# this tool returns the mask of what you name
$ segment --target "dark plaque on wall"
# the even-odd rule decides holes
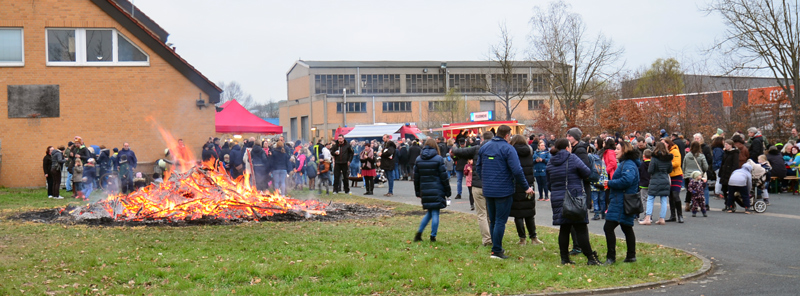
[[[8,114],[9,118],[45,118],[60,117],[60,112],[59,85],[8,85]]]

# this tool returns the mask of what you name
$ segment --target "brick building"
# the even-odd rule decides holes
[[[469,120],[469,112],[493,111],[498,119],[505,119],[505,108],[493,93],[498,89],[498,76],[501,70],[497,62],[480,61],[309,61],[300,60],[295,63],[287,73],[287,101],[280,101],[280,125],[284,127],[287,138],[291,140],[301,139],[307,141],[317,138],[331,138],[337,127],[377,123],[415,123],[422,129],[441,127],[442,123],[464,122]],[[549,62],[514,62],[513,81],[506,86],[514,92],[526,88],[523,99],[513,113],[512,118],[529,125],[536,117],[537,110],[551,99],[544,67],[550,66]],[[458,95],[457,102],[444,98],[448,90],[455,90]],[[434,118],[452,110],[459,110],[450,118]]]
[[[163,156],[165,145],[151,122],[157,122],[177,138],[183,138],[187,145],[197,150],[214,131],[214,104],[218,102],[221,90],[167,45],[168,33],[126,0],[5,0],[0,2],[0,138],[0,186],[13,187],[43,186],[45,182],[41,162],[47,146],[65,145],[79,134],[88,145],[102,145],[121,148],[124,141],[128,142],[137,155],[141,170],[151,174],[152,163]]]

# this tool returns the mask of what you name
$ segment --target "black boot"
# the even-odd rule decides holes
[[[423,234],[420,232],[419,232],[415,234],[414,240],[415,242],[422,241],[421,235]]]
[[[432,242],[436,242],[436,237],[434,236],[430,236],[430,241]]]
[[[570,264],[574,265],[575,263],[575,262],[570,260],[568,256],[566,258],[562,256],[561,260],[561,264],[564,265]]]
[[[665,221],[667,222],[673,222],[677,221],[676,216],[676,210],[674,204],[675,203],[670,203],[670,209],[671,215],[670,213],[670,218]]]
[[[682,213],[683,213],[680,202],[676,202],[676,205],[677,203],[678,207],[676,207],[677,218],[678,223],[684,223],[684,221]]]
[[[682,215],[683,214],[678,214],[678,223],[684,223],[684,219]]]
[[[597,251],[593,251],[591,255],[590,253],[587,257],[588,260],[587,265],[602,265],[602,263],[598,261],[598,256],[596,252]]]
[[[461,195],[459,194],[457,194],[455,198],[456,199],[461,199]]]

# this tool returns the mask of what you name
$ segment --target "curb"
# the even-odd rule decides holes
[[[678,248],[673,248],[702,260],[703,264],[699,270],[689,274],[684,275],[676,279],[645,283],[633,285],[617,287],[592,289],[590,290],[579,290],[560,292],[528,294],[522,294],[528,296],[557,295],[597,295],[632,292],[644,290],[662,287],[660,286],[674,285],[693,280],[704,277],[710,274],[714,267],[712,262],[707,258],[698,254],[694,253]]]

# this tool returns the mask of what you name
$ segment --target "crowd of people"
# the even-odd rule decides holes
[[[203,147],[202,161],[213,161],[236,181],[241,176],[249,176],[247,183],[261,191],[270,189],[285,195],[288,189],[304,189],[349,194],[357,182],[363,182],[366,195],[373,195],[376,184],[388,184],[386,198],[394,195],[394,181],[404,180],[413,181],[415,193],[426,211],[414,239],[419,242],[427,225],[431,224],[430,241],[436,241],[439,222],[439,211],[450,204],[450,197],[461,199],[466,184],[471,210],[475,209],[483,246],[492,246],[490,257],[507,259],[502,243],[507,219],[513,216],[520,244],[540,244],[535,228],[536,201],[550,201],[552,208],[552,223],[559,226],[559,250],[563,264],[574,264],[569,255],[585,254],[590,265],[601,264],[597,254],[590,245],[587,226],[590,220],[605,220],[604,230],[607,240],[606,264],[616,262],[616,228],[620,227],[626,238],[627,252],[624,262],[636,262],[634,223],[647,225],[671,222],[684,223],[684,211],[708,217],[711,196],[724,200],[724,212],[735,213],[737,202],[745,214],[749,213],[754,194],[769,204],[768,188],[771,177],[775,177],[779,192],[798,192],[798,184],[783,179],[787,176],[799,176],[800,156],[796,128],[786,143],[768,141],[757,128],[749,128],[746,133],[734,132],[729,139],[720,128],[710,138],[712,143],[706,144],[704,135],[698,133],[687,139],[678,132],[670,134],[663,130],[656,134],[635,132],[626,137],[616,134],[603,133],[595,137],[584,135],[578,127],[572,128],[561,138],[551,135],[511,135],[511,127],[501,126],[497,129],[476,135],[465,130],[451,139],[429,138],[424,141],[405,139],[392,140],[391,135],[384,135],[381,141],[348,141],[341,135],[329,143],[319,140],[315,143],[286,142],[283,137],[271,140],[244,139],[242,143],[211,138]],[[104,146],[87,146],[79,136],[66,146],[48,147],[42,164],[50,198],[62,198],[59,193],[62,171],[68,174],[66,187],[76,198],[86,198],[102,181],[98,177],[114,171],[119,177],[119,192],[128,193],[142,186],[142,174],[133,172],[137,165],[136,155],[127,143],[112,152]],[[153,181],[158,183],[186,148],[180,140],[177,151],[165,150],[165,157],[156,162]],[[586,196],[584,216],[565,215],[565,203],[577,196]],[[626,196],[638,196],[646,207],[641,215],[627,214],[623,207]],[[656,200],[660,202],[658,217],[653,215]],[[456,178],[456,190],[450,187],[451,178]],[[680,195],[685,190],[683,202]]]

